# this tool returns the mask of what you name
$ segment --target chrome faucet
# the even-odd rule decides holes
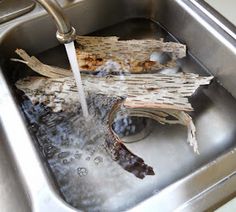
[[[37,2],[51,15],[55,22],[57,27],[57,31],[56,36],[59,42],[62,43],[69,43],[75,40],[76,31],[75,30],[71,25],[70,23],[64,15],[62,9],[56,0],[34,0]]]

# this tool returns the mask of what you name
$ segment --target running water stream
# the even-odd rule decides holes
[[[72,71],[73,72],[76,83],[78,89],[79,99],[81,104],[83,115],[86,119],[89,116],[87,104],[85,95],[82,83],[81,76],[77,59],[76,54],[74,42],[73,40],[72,42],[68,43],[65,44],[65,46],[67,54],[70,64]]]

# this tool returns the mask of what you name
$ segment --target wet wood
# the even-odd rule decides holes
[[[203,77],[196,74],[188,73],[168,74],[170,75],[154,73],[156,74],[131,74],[119,76],[115,75],[110,75],[103,77],[92,75],[83,74],[82,79],[85,91],[87,96],[96,95],[102,95],[106,98],[116,98],[120,100],[115,102],[108,113],[107,122],[105,126],[107,137],[106,142],[108,151],[112,156],[124,169],[133,173],[138,177],[143,178],[145,175],[154,174],[152,168],[145,164],[143,160],[129,151],[113,130],[111,126],[117,114],[123,111],[123,115],[151,118],[163,124],[180,124],[186,126],[188,136],[187,141],[193,148],[194,152],[199,153],[196,137],[196,130],[191,117],[186,112],[194,110],[187,99],[193,94],[200,85],[208,85],[213,77]],[[21,56],[23,55],[24,62],[36,72],[42,74],[47,77],[28,77],[20,80],[16,83],[16,87],[24,92],[34,104],[41,103],[52,109],[54,112],[75,110],[79,105],[77,89],[74,78],[71,76],[64,77],[65,71],[60,69],[57,72],[57,67],[53,67],[43,64],[37,60],[37,66],[34,65],[35,60],[31,60],[27,53],[22,50],[16,50],[21,52]]]
[[[81,70],[93,71],[97,71],[106,68],[106,65],[109,69],[109,64],[110,63],[106,64],[111,60],[117,64],[117,70],[124,72],[136,73],[140,73],[155,72],[162,69],[167,68],[172,68],[176,66],[175,60],[186,56],[186,46],[182,44],[178,43],[170,42],[163,42],[163,40],[148,39],[144,40],[119,40],[119,38],[114,36],[112,37],[104,37],[82,36],[77,36],[76,40],[78,44],[77,52],[77,56]],[[159,61],[151,61],[150,58],[153,52],[162,53],[168,53],[172,59],[161,64]]]
[[[123,76],[122,77],[118,76],[99,77],[88,75],[82,75],[82,79],[85,91],[85,92],[90,93],[104,94],[108,96],[112,96],[125,97],[124,106],[128,108],[165,109],[183,111],[192,111],[193,109],[191,105],[188,101],[188,97],[191,96],[200,85],[207,85],[213,77],[201,77],[195,74],[186,74],[180,73],[172,75],[156,74],[143,74]],[[70,110],[72,104],[75,104],[79,102],[78,97],[77,88],[73,77],[61,78],[51,79],[53,78],[33,77],[29,77],[17,82],[16,85],[21,90],[27,91],[27,94],[33,102],[39,102],[44,104],[53,109],[54,112],[61,111]]]
[[[13,61],[25,63],[28,66],[33,70],[43,76],[45,76],[51,78],[58,78],[72,76],[72,72],[69,70],[64,69],[57,67],[55,67],[44,64],[37,59],[37,58],[33,56],[29,56],[24,50],[20,49],[16,49],[15,53],[16,52],[23,60],[15,59],[10,59]]]

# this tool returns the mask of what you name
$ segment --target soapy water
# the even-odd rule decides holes
[[[119,211],[136,204],[142,197],[135,194],[138,188],[145,185],[145,181],[139,179],[123,169],[117,162],[112,160],[111,156],[107,152],[105,148],[104,124],[107,109],[104,105],[99,103],[98,95],[87,98],[89,113],[91,118],[87,121],[85,117],[79,115],[83,112],[79,106],[74,112],[66,112],[54,113],[49,109],[39,104],[33,106],[29,100],[24,100],[22,104],[22,108],[29,122],[29,130],[34,137],[38,144],[40,149],[49,165],[56,180],[60,190],[67,202],[78,209],[88,211]],[[132,121],[126,118],[123,124],[132,125]],[[120,130],[120,133],[126,134],[129,132]],[[120,125],[119,121],[116,127]]]

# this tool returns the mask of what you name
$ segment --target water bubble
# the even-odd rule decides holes
[[[78,169],[77,167],[77,174],[81,177],[86,176],[88,174],[88,170],[87,169],[83,167],[79,167]]]
[[[66,159],[65,158],[62,162],[64,163],[62,164],[66,164],[65,165],[70,163],[70,161]]]
[[[64,132],[61,136],[61,140],[67,140],[67,134],[65,133]]]
[[[89,154],[91,155],[89,156],[93,156],[96,151],[94,148],[93,150],[91,150]]]
[[[82,155],[81,153],[77,153],[73,156],[77,159],[79,159],[83,156]]]
[[[38,126],[34,123],[30,126],[32,131],[32,132],[36,133],[38,130]]]
[[[70,154],[70,152],[62,152],[58,154],[58,158],[61,159],[68,157]]]
[[[98,156],[94,158],[94,163],[97,165],[103,162],[103,158],[100,156]]]
[[[58,148],[51,144],[46,144],[43,146],[43,150],[47,158],[51,158],[58,152]]]
[[[67,146],[69,146],[69,141],[67,140],[63,141],[62,140],[62,145]]]

